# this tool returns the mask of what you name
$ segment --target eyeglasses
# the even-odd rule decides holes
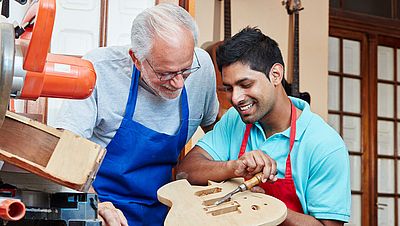
[[[172,79],[176,76],[180,74],[181,74],[184,79],[186,79],[190,74],[195,72],[201,68],[201,66],[198,58],[196,52],[194,52],[194,53],[197,63],[198,66],[191,68],[184,69],[180,71],[174,72],[157,72],[150,63],[147,59],[145,59],[149,65],[152,69],[156,76],[158,77],[160,81],[167,81]]]

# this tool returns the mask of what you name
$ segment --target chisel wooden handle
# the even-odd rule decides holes
[[[245,185],[248,190],[257,185],[261,183],[262,183],[262,177],[263,173],[261,172],[259,172],[250,179],[244,182]]]

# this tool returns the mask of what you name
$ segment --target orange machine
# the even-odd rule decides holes
[[[58,98],[81,99],[87,98],[92,92],[94,88],[96,77],[92,64],[88,61],[75,57],[48,53],[50,45],[55,16],[56,4],[55,0],[34,0],[31,4],[16,35],[16,30],[12,24],[4,23],[0,23],[0,126],[2,125],[8,105],[10,97],[14,98],[34,100],[40,97],[53,97]]]
[[[9,23],[0,23],[0,128],[3,124],[10,98],[35,100],[40,97],[53,97],[58,98],[81,99],[87,98],[92,92],[95,86],[96,76],[93,66],[90,62],[77,57],[53,54],[48,53],[50,45],[55,17],[56,0],[32,0],[29,8],[20,26],[15,27]],[[59,194],[51,197],[51,199],[61,202],[60,206],[55,206],[57,214],[41,216],[32,211],[30,219],[35,221],[36,217],[48,219],[52,217],[65,222],[71,218],[88,219],[95,225],[102,224],[97,220],[97,203],[90,202],[90,209],[88,200],[95,200],[94,194]],[[24,217],[26,211],[24,203],[17,199],[6,196],[0,198],[0,223],[11,221],[17,221]],[[72,210],[61,205],[65,203],[71,204],[71,196],[78,207]],[[51,205],[49,195],[49,199],[44,199],[45,204]],[[7,4],[3,0],[2,8]],[[27,197],[24,201],[31,200]],[[36,195],[31,198],[35,200]]]

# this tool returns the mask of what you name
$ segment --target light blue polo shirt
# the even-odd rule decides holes
[[[296,123],[297,130],[294,145],[291,154],[292,173],[296,188],[296,192],[305,213],[320,219],[329,219],[349,222],[351,207],[350,168],[348,151],[340,135],[316,114],[311,112],[309,104],[300,99],[289,97],[292,101],[302,112]],[[233,160],[237,159],[246,126],[241,119],[238,113],[234,108],[230,108],[216,125],[213,130],[207,133],[197,144],[211,155],[214,160],[221,161]],[[278,170],[278,178],[284,178],[286,160],[289,152],[290,128],[282,132],[274,134],[267,139],[260,124],[258,122],[252,127],[246,150],[246,152],[253,150],[262,150],[277,162]]]

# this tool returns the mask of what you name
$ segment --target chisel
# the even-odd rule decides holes
[[[223,197],[219,200],[214,203],[215,205],[219,205],[224,202],[230,199],[234,194],[248,190],[262,182],[262,172],[259,172],[250,179],[241,184],[234,190]]]

